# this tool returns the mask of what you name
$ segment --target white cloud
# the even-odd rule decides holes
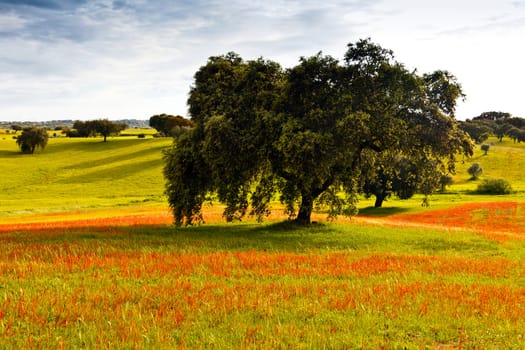
[[[16,14],[14,13],[0,13],[0,34],[3,33],[7,33],[17,31],[25,27],[27,21],[22,18]]]
[[[25,119],[55,119],[94,116],[147,118],[156,113],[186,114],[186,101],[193,74],[210,56],[235,51],[248,60],[263,56],[277,61],[286,67],[295,64],[300,56],[309,56],[321,51],[341,59],[346,49],[346,44],[367,37],[387,48],[394,50],[397,58],[409,67],[425,72],[437,69],[447,69],[457,76],[468,96],[467,102],[460,105],[461,117],[470,117],[487,110],[500,109],[525,117],[525,107],[520,105],[518,93],[525,74],[520,62],[525,53],[520,45],[525,29],[525,6],[523,1],[487,1],[461,0],[422,1],[410,0],[382,1],[349,0],[331,1],[262,0],[225,2],[217,0],[118,0],[71,1],[59,0],[0,0],[0,112],[0,120]]]

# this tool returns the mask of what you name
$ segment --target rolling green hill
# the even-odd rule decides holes
[[[473,157],[469,159],[465,159],[464,164],[458,164],[458,173],[455,177],[455,190],[459,191],[475,189],[478,182],[470,180],[467,170],[470,165],[475,162],[479,163],[483,169],[483,173],[479,180],[494,178],[502,178],[508,180],[516,191],[525,191],[525,143],[515,143],[509,139],[505,139],[500,144],[494,137],[491,141],[491,146],[486,156],[478,145],[476,151]]]
[[[21,154],[12,138],[0,138],[0,170],[2,177],[0,184],[0,217],[26,213],[56,212],[136,205],[136,204],[165,205],[163,194],[164,182],[162,175],[162,150],[171,144],[171,138],[152,138],[140,139],[136,137],[114,137],[105,143],[99,138],[51,138],[45,151],[36,151],[34,155]]]
[[[12,135],[0,133],[0,171],[2,175],[0,183],[0,219],[14,216],[107,209],[141,207],[168,207],[163,193],[164,189],[162,150],[171,144],[171,138],[150,138],[140,139],[135,136],[110,138],[106,144],[99,138],[50,138],[48,145],[44,151],[38,151],[32,155],[20,154]],[[443,194],[437,193],[431,197],[431,208],[443,207],[458,203],[476,201],[522,200],[525,194],[525,144],[513,142],[509,139],[500,144],[494,139],[487,155],[485,156],[478,145],[474,156],[457,164],[457,172],[454,178],[454,184]],[[482,180],[489,178],[503,178],[509,181],[517,192],[509,196],[483,196],[470,194]],[[425,210],[420,205],[422,196],[415,196],[415,198],[403,201],[393,198],[384,203],[385,210],[400,208],[404,210],[416,211]],[[484,171],[479,180],[472,181],[467,172],[468,167],[475,162],[480,163]],[[363,198],[359,205],[361,209],[371,206],[373,202]],[[362,211],[370,214],[375,211],[366,209]]]

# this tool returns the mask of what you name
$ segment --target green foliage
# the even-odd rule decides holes
[[[507,136],[517,142],[525,141],[525,119],[517,117],[513,117],[510,113],[491,111],[493,112],[485,112],[471,120],[460,122],[460,128],[470,135],[473,140],[480,144],[488,139],[488,136],[495,135],[501,143],[504,137]]]
[[[103,136],[104,142],[106,142],[108,136],[119,133],[127,128],[127,125],[110,121],[106,119],[100,119],[98,120],[92,121],[92,126],[95,131]]]
[[[370,154],[371,158],[373,162],[370,167],[364,181],[363,190],[364,194],[368,197],[374,195],[376,199],[374,207],[378,208],[382,206],[383,201],[388,198],[393,194],[397,195],[401,199],[407,199],[413,196],[417,189],[419,181],[418,168],[417,163],[396,153],[390,153],[384,152],[378,155]]]
[[[481,147],[481,149],[484,153],[484,155],[488,155],[487,154],[490,148],[490,145],[488,144],[482,144]]]
[[[483,172],[483,170],[480,164],[476,162],[477,163],[473,163],[467,170],[468,174],[470,174],[472,178],[473,179],[477,179]]]
[[[525,141],[525,130],[519,127],[510,124],[508,125],[512,125],[510,127],[506,129],[506,136],[510,137],[514,142],[520,142]]]
[[[178,137],[184,133],[188,132],[193,126],[193,122],[192,121],[181,116],[175,116],[164,114],[151,116],[149,120],[149,125],[154,128],[163,136],[169,136]]]
[[[512,116],[510,113],[497,111],[488,111],[490,112],[484,112],[482,113],[478,116],[473,118],[473,120],[479,120],[498,121],[505,120],[511,118]]]
[[[504,195],[513,193],[512,187],[508,181],[504,179],[484,179],[478,186],[475,192],[479,194],[500,195]]]
[[[454,182],[454,180],[452,176],[448,174],[442,174],[440,178],[439,183],[441,187],[441,192],[445,192],[447,186],[449,186],[453,184]]]
[[[127,128],[127,124],[118,123],[104,119],[99,119],[97,120],[79,121],[75,121],[73,126],[73,130],[68,130],[67,136],[72,137],[84,137],[95,136],[98,134],[102,135],[105,143],[107,140],[107,136],[120,133],[123,130]]]
[[[195,134],[187,134],[180,138],[171,148],[166,150],[164,154],[165,163],[164,168],[164,175],[167,180],[166,185],[166,193],[176,222],[179,223],[185,220],[187,224],[199,223],[203,221],[201,212],[202,204],[206,200],[207,190],[210,186],[211,177],[205,175],[209,173],[209,168],[199,152],[195,150],[195,146],[191,138]],[[185,178],[186,180],[184,184],[178,179]]]
[[[35,127],[31,128],[27,128],[23,129],[21,135],[17,137],[17,144],[20,148],[23,153],[29,154],[33,154],[36,148],[39,148],[43,150],[46,146],[48,141],[48,134],[46,128],[38,128]]]
[[[250,205],[259,217],[266,212],[273,193],[280,193],[289,214],[300,222],[309,223],[312,210],[319,197],[332,208],[332,213],[353,212],[356,198],[363,181],[364,153],[401,152],[408,158],[436,169],[447,167],[452,173],[457,152],[472,155],[472,145],[469,138],[458,129],[454,117],[456,99],[463,97],[460,86],[449,72],[440,71],[420,76],[394,60],[393,53],[367,40],[361,40],[348,46],[344,64],[320,53],[308,58],[302,57],[298,65],[284,71],[277,63],[261,59],[245,62],[235,53],[210,58],[196,73],[188,102],[194,130],[167,154],[165,174],[167,181],[167,193],[177,224],[190,223],[199,212],[206,193],[216,193],[218,199],[227,205],[224,214],[228,221],[244,217]],[[425,193],[431,193],[435,187],[431,173],[425,168],[425,182],[418,187]],[[407,187],[397,191],[405,197],[412,191]]]
[[[490,135],[494,132],[495,123],[491,121],[482,120],[472,121],[467,120],[459,124],[461,129],[465,132],[478,144],[483,142],[487,140]]]

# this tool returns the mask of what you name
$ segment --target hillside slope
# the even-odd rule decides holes
[[[38,215],[51,216],[60,213],[69,216],[78,212],[78,218],[122,216],[133,214],[160,212],[167,215],[167,203],[163,194],[164,188],[162,150],[171,145],[171,138],[161,138],[113,137],[106,144],[99,138],[51,138],[46,149],[31,155],[22,155],[11,137],[2,137],[0,141],[0,222],[17,221],[21,217],[31,217],[34,221]],[[436,193],[430,199],[431,208],[421,207],[421,195],[408,200],[389,199],[380,210],[370,208],[373,199],[362,198],[359,204],[362,216],[388,216],[398,213],[411,213],[441,209],[466,203],[504,201],[524,201],[525,191],[525,145],[505,139],[503,143],[494,142],[485,156],[478,145],[474,156],[457,164],[457,172],[454,178],[455,183],[444,193]],[[505,196],[483,196],[471,194],[480,182],[489,178],[503,178],[509,181],[517,193]],[[479,162],[484,170],[479,180],[472,181],[466,170],[473,162]],[[208,209],[216,221],[220,219],[220,208]],[[279,209],[273,209],[273,218],[280,218],[282,213]],[[276,203],[273,208],[281,207]]]
[[[149,138],[145,139],[116,137],[105,143],[99,138],[77,139],[60,138],[50,139],[45,151],[38,151],[31,155],[20,154],[13,139],[0,140],[0,172],[2,176],[0,183],[0,218],[13,215],[72,211],[102,208],[131,206],[136,204],[165,205],[163,194],[164,182],[162,174],[162,150],[171,144],[171,138]]]

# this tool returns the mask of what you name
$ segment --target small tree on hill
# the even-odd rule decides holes
[[[482,144],[481,146],[481,150],[484,151],[484,155],[488,155],[487,154],[490,148],[490,145],[488,144]]]
[[[69,130],[67,134],[69,138],[70,137],[85,137],[94,136],[94,131],[92,127],[91,126],[91,121],[82,121],[78,120],[73,123],[73,128]]]
[[[479,163],[474,163],[468,168],[468,172],[472,177],[472,179],[476,179],[482,174],[483,170]]]
[[[123,130],[127,128],[126,124],[117,123],[106,119],[101,119],[92,121],[92,127],[95,132],[101,134],[103,137],[105,143],[107,140],[107,136],[120,133]]]
[[[126,124],[117,123],[106,119],[97,119],[99,120],[76,121],[73,126],[74,131],[68,132],[68,136],[73,137],[75,136],[80,137],[84,137],[95,136],[99,134],[103,136],[105,143],[107,140],[107,136],[120,133],[123,130],[127,128]]]
[[[452,176],[448,174],[445,174],[441,176],[439,181],[441,188],[441,192],[445,192],[447,186],[453,185],[454,181]]]
[[[41,148],[42,150],[46,147],[48,140],[48,136],[46,128],[38,128],[34,127],[32,128],[27,128],[23,130],[21,135],[17,137],[16,141],[22,152],[28,154],[33,154],[36,148]]]
[[[387,153],[379,155],[374,154],[372,155],[375,160],[371,168],[366,172],[368,173],[364,178],[363,191],[366,197],[373,195],[377,198],[373,206],[377,208],[382,206],[384,200],[394,195],[401,199],[409,199],[415,194],[423,180],[423,172],[419,170],[423,168],[415,159],[411,159],[396,153]]]

